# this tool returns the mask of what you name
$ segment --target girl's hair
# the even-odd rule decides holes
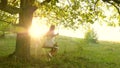
[[[51,25],[49,30],[54,30],[55,29],[55,25]]]

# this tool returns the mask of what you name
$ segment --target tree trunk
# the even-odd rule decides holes
[[[21,10],[19,14],[19,26],[26,29],[24,30],[26,31],[20,32],[22,33],[17,33],[16,46],[15,53],[14,53],[17,58],[24,59],[29,59],[30,57],[30,37],[28,33],[28,30],[31,25],[32,21],[33,13],[36,9],[36,7],[33,7],[31,3],[31,6],[29,2],[26,2],[30,0],[21,0],[21,4],[22,2],[20,9],[21,7]]]
[[[30,38],[27,32],[26,34],[24,33],[20,33],[22,34],[17,34],[16,47],[15,52],[15,56],[20,59],[29,59],[30,57]]]
[[[25,32],[19,33],[17,34],[16,45],[15,55],[18,57],[22,58],[27,59],[30,57],[30,39],[29,35],[27,31],[28,30],[28,26],[27,25],[29,25],[30,26],[32,18],[33,13],[32,12],[28,14],[26,11],[24,11],[20,13],[19,16],[20,20],[19,18],[19,24],[21,27],[26,29]],[[25,23],[26,25],[24,25]]]

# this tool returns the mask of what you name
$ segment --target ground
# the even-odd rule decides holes
[[[58,52],[55,57],[53,57],[51,61],[47,61],[47,60],[43,58],[35,60],[31,59],[31,61],[30,62],[26,61],[18,61],[14,58],[15,59],[5,58],[14,51],[15,47],[15,37],[8,37],[1,39],[0,40],[0,67],[5,68],[36,68],[120,68],[120,59],[120,43],[110,42],[102,41],[98,41],[98,43],[88,43],[83,40],[84,39],[70,37],[60,36],[58,36],[56,40],[60,48],[59,48]]]

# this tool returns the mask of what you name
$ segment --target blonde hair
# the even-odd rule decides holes
[[[55,25],[51,25],[49,30],[54,30],[55,29]]]

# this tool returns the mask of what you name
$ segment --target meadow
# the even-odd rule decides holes
[[[1,38],[0,41],[0,68],[120,68],[120,43],[111,42],[103,41],[99,41],[96,43],[88,43],[83,40],[84,39],[71,37],[62,36],[58,36],[56,40],[59,46],[59,49],[56,55],[56,56],[53,57],[51,61],[46,61],[46,59],[42,58],[38,60],[35,60],[31,59],[31,61],[16,61],[15,59],[11,58],[7,58],[8,55],[12,53],[15,49],[15,37],[11,37]]]

